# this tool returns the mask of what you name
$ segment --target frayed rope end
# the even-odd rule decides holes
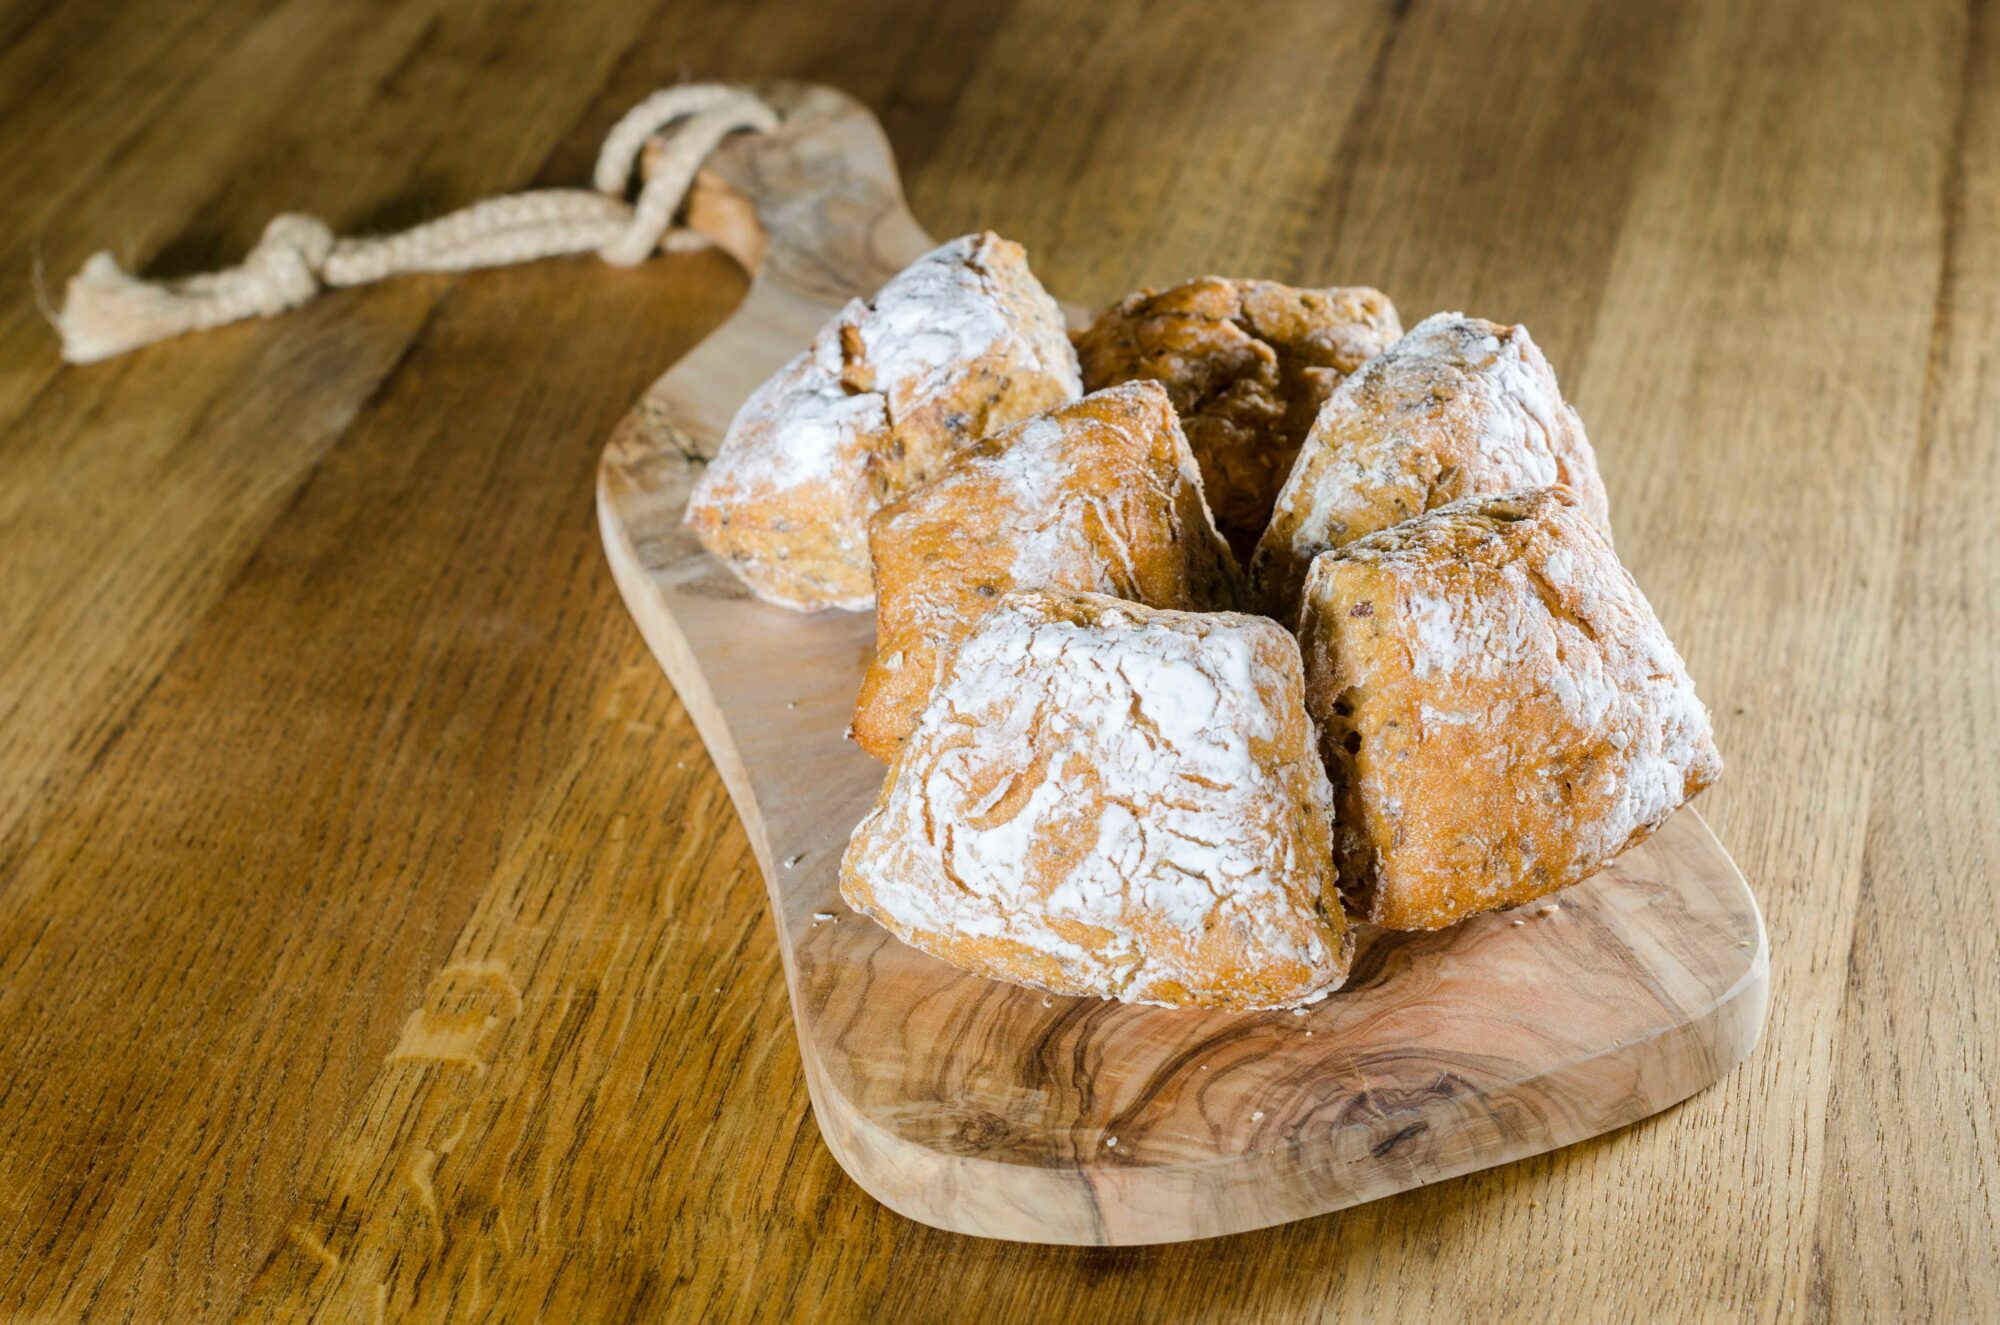
[[[61,340],[62,358],[72,364],[96,363],[185,330],[185,315],[172,293],[127,274],[110,253],[101,251],[90,257],[67,284],[62,310],[50,318]]]

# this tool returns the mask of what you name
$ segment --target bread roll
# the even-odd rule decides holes
[[[1549,488],[1469,497],[1316,557],[1305,585],[1300,632],[1308,707],[1317,723],[1335,797],[1337,854],[1342,891],[1359,916],[1390,929],[1437,929],[1474,913],[1527,902],[1584,878],[1645,837],[1721,772],[1708,718],[1679,655],[1596,521],[1567,489]]]
[[[866,522],[878,507],[930,479],[953,454],[991,431],[1080,394],[1078,371],[1058,307],[1029,270],[1021,246],[985,232],[953,240],[914,262],[865,303],[856,299],[820,330],[810,347],[750,395],[691,496],[687,517],[706,548],[731,568],[759,598],[798,610],[865,609],[873,599]]]
[[[1164,1005],[1264,1009],[1316,1001],[1344,979],[1352,945],[1332,883],[1328,788],[1303,703],[1298,644],[1280,625],[1258,617],[1156,610],[1102,596],[1033,589],[1006,595],[958,649],[919,723],[896,757],[878,803],[855,831],[842,864],[843,897],[908,943],[974,973],[1058,992]]]

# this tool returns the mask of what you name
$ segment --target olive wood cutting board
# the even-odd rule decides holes
[[[774,135],[736,137],[716,154],[695,193],[690,219],[755,272],[746,301],[720,329],[656,382],[618,427],[602,459],[597,493],[603,540],[624,600],[704,737],[763,867],[817,1126],[835,1157],[860,1185],[892,1209],[933,1226],[992,1237],[1052,1243],[1142,1244],[1221,1235],[1319,1214],[1598,1136],[1664,1109],[1711,1084],[1754,1047],[1765,1011],[1769,962],[1761,916],[1742,876],[1698,814],[1687,808],[1603,873],[1540,904],[1426,935],[1363,931],[1349,985],[1304,1014],[1179,1011],[1052,996],[966,974],[904,945],[844,906],[836,888],[841,850],[882,783],[882,768],[843,737],[874,631],[869,613],[795,614],[757,602],[692,537],[681,520],[690,485],[750,390],[803,347],[827,316],[935,245],[906,211],[888,142],[866,109],[828,88],[788,85],[762,89],[785,118]]]

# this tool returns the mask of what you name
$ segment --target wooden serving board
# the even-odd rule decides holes
[[[1310,1216],[1539,1153],[1618,1128],[1676,1103],[1716,1080],[1756,1044],[1767,998],[1768,952],[1759,909],[1739,872],[1698,815],[1687,809],[1605,872],[1541,905],[1421,936],[1364,931],[1349,986],[1303,1015],[1183,1012],[1049,996],[967,975],[905,946],[843,906],[836,887],[841,850],[880,785],[882,769],[842,737],[874,632],[869,614],[797,615],[756,602],[689,535],[681,519],[690,484],[749,390],[800,349],[829,314],[934,245],[905,210],[889,147],[873,117],[851,99],[822,87],[765,88],[786,119],[773,136],[736,138],[714,158],[692,220],[757,267],[748,298],[728,322],[652,387],[619,427],[602,458],[598,498],[604,544],[626,603],[697,724],[727,784],[765,875],[815,1115],[828,1147],[857,1182],[895,1211],[942,1228],[1000,1238],[1078,1244],[1140,1244],[1219,1235]]]

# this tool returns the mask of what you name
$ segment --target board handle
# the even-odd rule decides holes
[[[874,290],[914,258],[936,245],[907,209],[890,143],[873,113],[849,95],[822,85],[772,82],[754,89],[780,115],[780,126],[772,133],[738,135],[712,155],[690,200],[688,225],[738,260],[753,277],[752,299],[770,285],[829,310]]]

